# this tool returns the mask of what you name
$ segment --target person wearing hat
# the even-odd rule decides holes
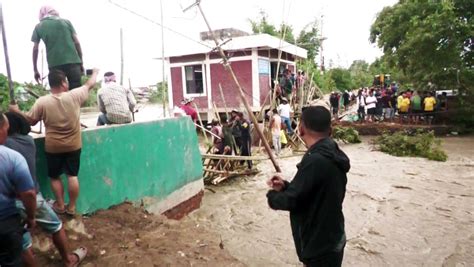
[[[198,118],[198,116],[197,112],[191,105],[191,104],[193,101],[193,99],[191,98],[186,98],[181,101],[181,105],[180,107],[186,114],[186,115],[190,116],[194,123],[196,123]]]
[[[288,134],[292,135],[294,132],[291,125],[290,114],[292,111],[287,98],[283,97],[280,104],[277,109],[283,123],[285,123],[285,124],[287,128]]]
[[[97,99],[99,110],[103,113],[99,115],[97,122],[97,126],[100,126],[108,124],[123,124],[132,122],[133,117],[132,113],[136,105],[136,100],[131,90],[116,83],[116,78],[114,72],[106,72],[104,75],[104,84],[106,85],[98,90]]]

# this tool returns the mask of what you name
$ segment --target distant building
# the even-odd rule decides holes
[[[223,47],[231,65],[241,85],[245,91],[247,100],[252,107],[253,111],[260,111],[262,104],[269,105],[269,100],[265,100],[273,85],[272,78],[274,80],[279,54],[281,50],[280,73],[286,68],[295,72],[297,59],[306,58],[307,54],[306,50],[267,34],[249,35],[244,32],[233,29],[214,30],[217,38],[224,41],[230,39]],[[165,60],[168,66],[168,97],[170,110],[179,105],[182,99],[186,97],[193,97],[204,120],[213,117],[213,104],[215,103],[219,112],[224,112],[224,105],[219,88],[221,84],[227,107],[229,111],[233,108],[241,108],[237,87],[224,67],[219,53],[204,46],[199,46],[180,53],[176,53],[166,56]],[[201,33],[201,39],[206,40],[212,48],[215,42],[210,42],[210,32]]]

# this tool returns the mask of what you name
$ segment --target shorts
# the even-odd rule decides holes
[[[81,70],[81,65],[80,63],[77,63],[73,64],[67,64],[51,67],[50,70],[57,69],[55,70],[60,70],[64,72],[67,78],[69,84],[69,88],[70,90],[81,86],[81,79],[83,74]]]
[[[423,112],[420,110],[411,110],[411,113],[414,114],[419,114]]]
[[[43,197],[41,193],[38,193],[36,197],[36,204],[37,206],[35,214],[35,219],[38,226],[45,232],[50,235],[55,233],[59,231],[62,227],[62,222],[57,215]],[[30,248],[32,244],[31,234],[28,231],[23,234],[22,246],[23,250]],[[26,219],[25,207],[21,201],[17,200],[16,203],[17,208],[19,209],[22,217]]]
[[[19,215],[14,215],[0,221],[0,266],[21,266],[22,240],[22,236],[25,230],[21,224],[21,219]]]
[[[370,115],[376,115],[376,108],[371,108],[367,109],[367,114]]]
[[[81,149],[75,151],[62,153],[50,153],[46,152],[46,157],[48,172],[48,176],[51,178],[57,178],[64,173],[69,176],[78,176],[80,165],[80,159]]]

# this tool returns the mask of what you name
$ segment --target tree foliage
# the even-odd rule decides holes
[[[474,99],[474,23],[472,19],[474,9],[474,0],[447,0],[417,1],[401,0],[393,6],[384,8],[378,15],[376,20],[371,28],[370,40],[384,50],[384,59],[390,67],[399,68],[408,82],[412,83],[417,89],[426,89],[430,83],[440,89],[459,89],[463,100],[467,99],[471,107]],[[468,113],[464,115],[472,118],[471,124],[474,124],[473,111],[461,103],[461,110]]]

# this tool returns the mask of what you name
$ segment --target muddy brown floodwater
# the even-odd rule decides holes
[[[376,151],[369,144],[370,139],[364,139],[364,143],[353,145],[342,145],[342,149],[347,153],[351,160],[352,167],[348,176],[348,182],[344,208],[348,241],[345,249],[344,266],[474,266],[474,136],[443,138],[443,145],[449,156],[448,162],[437,162],[419,158],[403,158],[395,157]],[[201,209],[191,214],[190,218],[220,235],[225,248],[236,258],[243,263],[250,266],[285,266],[300,265],[294,249],[287,212],[277,212],[268,208],[265,195],[267,190],[266,179],[274,172],[270,161],[265,161],[257,166],[263,172],[253,177],[237,178],[212,188],[214,192],[207,190]],[[291,178],[296,172],[295,165],[299,162],[300,156],[279,160],[284,176]]]

